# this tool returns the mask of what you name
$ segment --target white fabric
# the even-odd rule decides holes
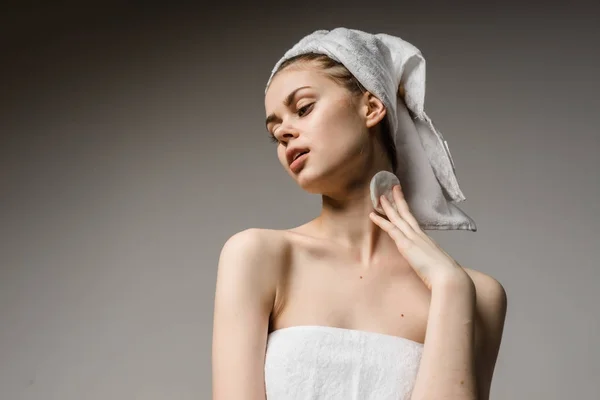
[[[405,400],[409,399],[415,382],[424,345],[405,338],[370,332],[323,326],[297,326],[278,330],[271,333],[268,338],[265,362],[265,384],[267,400]]]
[[[379,98],[386,105],[388,118],[397,148],[398,168],[394,173],[399,177],[408,204],[422,229],[468,230],[477,231],[475,221],[454,204],[465,200],[455,174],[455,165],[446,142],[424,110],[425,86],[425,61],[419,49],[398,37],[385,34],[372,34],[357,30],[340,27],[332,30],[318,30],[304,37],[285,53],[273,68],[265,89],[265,93],[281,64],[286,60],[302,54],[311,53],[323,54],[344,65],[366,89]],[[403,98],[398,92],[401,85],[404,89]]]

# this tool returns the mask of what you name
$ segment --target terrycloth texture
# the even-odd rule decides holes
[[[282,62],[290,58],[307,53],[324,54],[341,63],[352,73],[365,88],[379,98],[387,107],[390,126],[393,133],[397,149],[398,169],[394,172],[400,180],[405,197],[413,214],[423,229],[454,230],[477,230],[475,221],[454,204],[465,200],[455,174],[455,166],[446,141],[424,111],[425,81],[425,61],[418,49],[400,38],[386,34],[372,34],[357,30],[340,27],[332,30],[318,30],[304,37],[284,54],[274,67],[266,86],[265,93]]]
[[[268,336],[265,364],[265,386],[268,400],[409,400],[415,382],[424,345],[401,337],[369,332],[322,326],[297,326],[274,331]]]

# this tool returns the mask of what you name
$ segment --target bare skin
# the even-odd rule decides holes
[[[277,329],[301,325],[329,326],[390,334],[425,344],[412,399],[487,399],[501,339],[506,309],[506,295],[501,285],[488,275],[460,266],[416,227],[410,229],[411,211],[406,209],[384,221],[371,217],[372,206],[369,194],[369,179],[378,171],[390,168],[374,134],[377,123],[386,115],[384,105],[369,93],[353,99],[346,90],[315,69],[287,69],[274,78],[265,98],[266,115],[275,115],[266,127],[277,139],[277,155],[285,170],[305,191],[322,194],[322,213],[310,222],[289,230],[248,229],[232,236],[225,244],[220,255],[216,288],[213,333],[213,399],[265,399],[264,360],[268,334]],[[303,170],[292,172],[284,155],[287,146],[310,148]],[[282,100],[295,89],[308,85],[312,88],[299,90],[289,106],[282,105]],[[414,243],[409,249],[405,245],[407,237]]]

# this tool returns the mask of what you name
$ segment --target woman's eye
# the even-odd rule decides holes
[[[313,105],[314,105],[314,102],[297,109],[297,114],[301,117],[303,116],[311,110]],[[274,143],[278,143],[279,141],[275,135],[270,132],[268,132],[268,136],[270,141]]]
[[[304,114],[305,113],[309,111],[309,108],[315,103],[311,103],[298,109],[298,114],[299,116],[303,116]]]

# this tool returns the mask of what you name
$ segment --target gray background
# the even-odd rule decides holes
[[[248,227],[281,229],[296,226],[318,215],[321,198],[301,191],[279,164],[264,127],[263,89],[273,65],[300,37],[315,30],[343,26],[398,35],[419,47],[427,60],[426,108],[448,141],[466,199],[460,206],[477,221],[478,232],[430,232],[433,237],[463,265],[486,272],[501,281],[508,292],[509,310],[492,390],[492,399],[597,399],[600,373],[598,270],[600,170],[598,122],[599,61],[597,11],[582,3],[560,6],[502,2],[502,6],[461,2],[351,3],[316,1],[229,8],[221,1],[212,11],[180,7],[136,8],[92,3],[32,10],[12,9],[1,14],[2,49],[0,151],[0,396],[3,400],[210,399],[211,386],[210,364],[213,297],[218,256],[225,239]]]

